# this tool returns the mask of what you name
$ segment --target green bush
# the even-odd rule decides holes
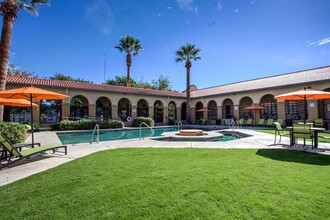
[[[0,122],[0,131],[4,136],[8,138],[9,141],[13,144],[24,142],[26,133],[25,126],[22,124],[16,123]]]
[[[100,129],[119,128],[123,128],[124,126],[123,122],[115,120],[104,121],[102,122],[97,122],[92,120],[86,119],[80,119],[82,120],[74,121],[64,120],[59,123],[59,129],[62,130],[89,130],[94,129],[95,125],[99,123]]]
[[[154,125],[154,120],[152,118],[148,117],[136,117],[135,119],[134,117],[133,123],[133,127],[139,127],[142,122],[146,123],[148,126],[153,127]]]

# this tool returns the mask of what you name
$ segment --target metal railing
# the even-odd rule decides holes
[[[139,128],[139,140],[144,139],[144,137],[142,137],[142,134],[141,129],[142,125],[144,125],[149,128],[150,128],[151,132],[153,132],[153,128],[144,122],[141,122]]]
[[[240,127],[240,122],[238,121],[231,120],[228,125],[228,128],[231,129],[239,129]]]
[[[183,129],[182,128],[182,122],[177,120],[175,122],[175,127],[177,125],[179,130]]]
[[[95,141],[98,145],[99,141],[99,124],[96,124],[93,131],[92,135],[92,139],[91,143],[94,142],[94,137],[96,131],[96,137]]]

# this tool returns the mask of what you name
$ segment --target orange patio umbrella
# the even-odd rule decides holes
[[[31,105],[30,101],[29,101],[25,99],[10,99],[0,98],[0,105],[12,106],[25,107],[31,107]],[[32,107],[37,108],[38,106],[37,104],[33,103],[32,102]]]
[[[329,99],[330,99],[330,92],[323,91],[313,90],[307,87],[306,86],[303,90],[299,90],[297,91],[284,94],[273,97],[278,100],[290,100],[294,101],[300,100],[304,100],[304,112],[303,119],[305,124],[306,122],[307,102],[307,100]]]
[[[263,110],[266,108],[262,106],[257,104],[253,104],[249,106],[244,108],[246,110],[254,110],[254,114],[255,112],[254,117],[254,124],[256,124],[255,115],[256,115],[256,111],[258,110],[261,111],[259,110]]]
[[[22,99],[29,100],[30,105],[31,109],[32,110],[33,104],[32,100],[45,100],[62,99],[70,97],[68,96],[50,91],[38,88],[31,85],[31,86],[14,89],[8,90],[0,91],[0,98],[13,99]],[[31,122],[32,142],[32,146],[34,146],[33,117],[32,111],[31,112]]]

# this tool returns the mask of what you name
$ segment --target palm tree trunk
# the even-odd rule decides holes
[[[191,123],[190,106],[190,70],[191,64],[187,63],[189,62],[187,60],[186,69],[186,120],[189,125]]]
[[[131,55],[129,52],[126,57],[127,71],[127,75],[126,86],[129,87],[130,87],[130,68],[132,61]]]
[[[0,9],[2,13],[3,17],[3,21],[1,37],[0,48],[0,91],[1,91],[5,90],[6,84],[6,78],[8,70],[8,66],[10,51],[10,47],[11,43],[13,26],[14,20],[16,17],[18,10],[18,9],[14,2],[10,0],[1,3],[1,7]],[[3,121],[3,106],[0,106],[0,121]]]

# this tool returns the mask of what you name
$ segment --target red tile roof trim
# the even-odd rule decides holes
[[[182,93],[170,91],[156,90],[137,88],[118,86],[98,84],[79,82],[56,80],[36,78],[23,77],[19,76],[7,76],[7,83],[16,84],[26,85],[43,86],[47,86],[67,88],[73,88],[87,90],[96,90],[109,92],[124,93],[139,94],[150,95],[176,97],[185,97],[185,93]]]

